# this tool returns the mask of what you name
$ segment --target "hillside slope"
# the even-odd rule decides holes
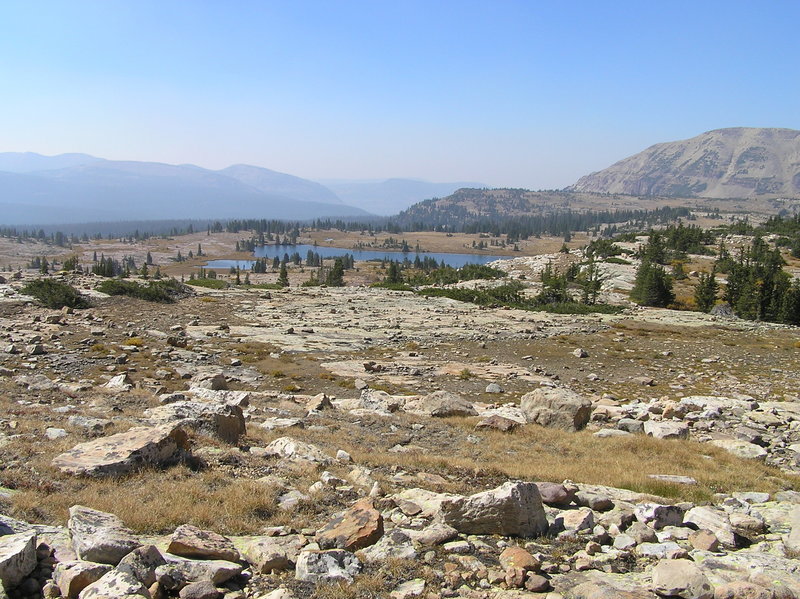
[[[571,191],[641,195],[687,196],[717,198],[800,197],[800,131],[789,129],[763,128],[729,128],[710,131],[686,140],[657,144],[633,156],[626,158],[603,170],[583,177],[567,189]]]

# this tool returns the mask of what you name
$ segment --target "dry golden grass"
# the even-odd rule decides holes
[[[772,492],[787,488],[800,488],[800,477],[787,474],[757,461],[740,459],[718,448],[696,442],[660,440],[640,435],[622,438],[597,438],[587,431],[574,433],[530,425],[511,434],[473,431],[475,419],[451,418],[428,427],[453,427],[448,436],[454,442],[437,445],[416,439],[413,444],[428,445],[428,453],[389,453],[387,445],[380,432],[357,431],[344,425],[332,427],[326,431],[314,430],[292,431],[291,435],[318,444],[331,453],[340,447],[349,452],[358,464],[381,471],[390,471],[400,468],[411,472],[426,471],[455,477],[446,490],[463,493],[476,491],[474,483],[484,478],[487,486],[501,480],[514,479],[558,482],[568,479],[579,483],[605,485],[681,500],[706,501],[714,493],[746,490]],[[671,474],[694,477],[699,484],[691,486],[666,483],[649,478],[648,474]],[[395,415],[391,422],[401,426],[415,421],[412,417]],[[463,441],[469,433],[480,439],[476,444]]]
[[[169,533],[181,524],[190,523],[203,528],[209,528],[224,534],[241,534],[254,532],[271,522],[278,509],[275,488],[258,480],[237,479],[221,472],[193,472],[182,465],[165,471],[146,471],[118,479],[93,480],[81,479],[74,482],[68,492],[56,491],[43,493],[29,488],[13,496],[14,512],[35,521],[66,522],[69,506],[77,504],[116,514],[129,527],[139,533],[162,534]]]

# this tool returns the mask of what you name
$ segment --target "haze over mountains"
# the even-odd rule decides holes
[[[727,128],[710,131],[689,139],[653,145],[642,152],[622,160],[603,170],[583,177],[566,190],[576,191],[638,195],[658,195],[719,198],[800,197],[800,130],[769,128]]]
[[[0,153],[0,225],[48,224],[139,219],[156,220],[182,218],[232,218],[241,217],[303,220],[324,217],[337,218],[396,213],[415,202],[454,191],[463,183],[433,184],[420,181],[395,179],[382,182],[351,182],[339,186],[345,201],[333,190],[317,182],[255,166],[239,164],[215,171],[192,165],[172,165],[152,162],[114,161],[83,154],[44,156],[33,153]]]
[[[358,207],[378,215],[393,215],[423,200],[447,196],[462,188],[484,188],[489,186],[482,183],[472,182],[433,183],[421,180],[397,178],[393,178],[385,180],[351,181],[343,180],[324,180],[320,181],[337,194],[346,204]]]

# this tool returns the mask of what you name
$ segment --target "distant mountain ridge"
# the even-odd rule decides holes
[[[656,144],[637,154],[622,160],[603,170],[584,176],[566,190],[573,191],[651,196],[655,195],[718,198],[800,198],[800,131],[790,129],[741,127],[713,130],[686,140]]]
[[[386,180],[368,181],[341,181],[331,180],[322,182],[332,190],[347,204],[359,207],[375,214],[384,215],[393,215],[407,208],[420,201],[447,196],[462,188],[485,188],[485,184],[474,182],[454,182],[434,183],[415,179],[391,178]]]
[[[357,217],[369,214],[362,209],[345,205],[332,191],[317,183],[267,169],[246,165],[235,165],[217,172],[192,165],[173,165],[151,162],[113,161],[82,154],[67,154],[50,157],[32,153],[0,153],[0,224],[49,224],[104,220],[192,218],[267,218],[300,220],[321,217]]]

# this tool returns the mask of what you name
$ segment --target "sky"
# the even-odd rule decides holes
[[[406,177],[437,181],[475,181],[498,187],[560,188],[655,143],[688,138],[712,129],[736,126],[800,128],[800,46],[797,42],[800,2],[681,1],[657,2],[538,1],[336,0],[191,0],[0,0],[0,151],[30,151],[48,155],[79,151],[109,159],[188,163],[216,169],[242,162],[313,179],[372,179]]]

